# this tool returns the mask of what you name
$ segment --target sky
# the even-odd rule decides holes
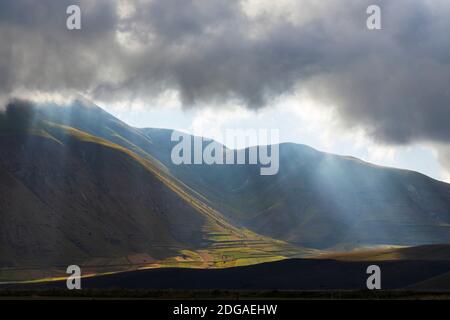
[[[42,101],[64,102],[80,94],[132,125],[143,127],[167,127],[213,137],[226,128],[279,128],[281,140],[306,144],[323,151],[354,156],[373,163],[416,170],[441,180],[450,181],[450,36],[450,2],[446,0],[281,0],[277,1],[261,0],[123,0],[59,0],[1,0],[0,5],[0,103],[4,104],[13,97]],[[81,30],[67,30],[67,6],[76,4],[81,8]],[[381,30],[369,30],[366,24],[368,7],[375,4],[381,8]]]

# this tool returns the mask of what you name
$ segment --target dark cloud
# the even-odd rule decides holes
[[[315,98],[334,106],[344,125],[351,127],[359,126],[381,143],[408,144],[415,141],[430,141],[445,143],[450,142],[450,126],[446,123],[450,116],[450,41],[448,35],[450,28],[450,3],[445,0],[380,0],[376,3],[382,7],[383,30],[370,31],[365,28],[367,6],[373,4],[373,0],[321,1],[304,0],[292,1],[288,9],[280,12],[269,10],[253,16],[244,13],[245,4],[241,1],[151,0],[123,1],[127,10],[118,10],[120,2],[109,0],[102,1],[2,0],[0,4],[0,93],[8,94],[18,89],[63,92],[76,91],[102,102],[130,101],[137,98],[148,101],[162,90],[174,90],[179,93],[184,105],[191,106],[237,101],[253,109],[269,106],[273,98],[297,90],[305,90]],[[65,8],[70,4],[79,4],[82,9],[82,31],[65,30]]]
[[[109,1],[95,1],[90,2],[65,0],[55,1],[8,0],[0,2],[0,66],[2,76],[0,82],[0,92],[7,93],[19,89],[38,90],[46,92],[58,92],[62,90],[85,91],[102,80],[98,73],[104,64],[117,61],[114,49],[114,31],[117,25],[116,11]],[[66,8],[73,3],[84,7],[83,14],[83,27],[89,32],[72,32],[66,29]]]

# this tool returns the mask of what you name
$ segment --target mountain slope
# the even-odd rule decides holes
[[[154,129],[142,129],[148,138],[158,142],[153,145],[158,149],[149,151],[181,180],[201,193],[219,210],[235,223],[265,235],[307,247],[343,249],[369,245],[391,244],[396,245],[414,245],[450,242],[450,185],[435,180],[415,172],[371,165],[355,158],[339,156],[323,153],[306,146],[287,143],[280,145],[280,169],[278,175],[261,177],[258,166],[228,165],[173,165],[170,160],[170,149],[176,142],[170,142],[170,131]]]
[[[0,280],[39,278],[41,274],[20,274],[20,270],[57,268],[59,273],[68,264],[78,264],[91,267],[93,271],[116,271],[138,266],[159,266],[172,265],[198,267],[219,267],[283,259],[287,255],[299,255],[302,250],[231,225],[220,213],[206,205],[195,193],[165,171],[163,166],[133,144],[127,138],[146,141],[140,134],[98,108],[81,105],[74,105],[65,109],[52,107],[33,110],[29,123],[19,131],[4,127],[0,130],[0,235]]]
[[[37,137],[30,137],[25,148],[12,137],[1,137],[0,142],[1,149],[10,151],[1,157],[2,169],[15,177],[7,189],[22,189],[26,197],[16,193],[3,195],[2,216],[4,220],[2,234],[5,239],[1,243],[11,254],[1,255],[2,259],[11,258],[12,254],[17,255],[13,261],[22,264],[24,259],[43,264],[59,262],[63,263],[93,256],[124,256],[128,253],[145,252],[160,258],[172,253],[170,246],[176,247],[185,242],[193,244],[200,243],[202,239],[199,233],[205,219],[150,174],[141,166],[126,155],[114,149],[91,143],[84,143],[77,140],[68,140],[69,147],[63,147],[56,142]],[[10,199],[22,201],[30,199],[32,208],[42,207],[35,212],[17,209],[14,204],[7,206]],[[71,248],[55,248],[55,245],[70,243]],[[151,248],[150,252],[143,249]]]
[[[347,252],[321,252],[314,258],[323,259],[330,259],[344,261],[385,261],[390,260],[429,261],[450,261],[450,244],[441,244],[439,245],[426,245],[410,247],[385,247],[362,249],[355,250]]]

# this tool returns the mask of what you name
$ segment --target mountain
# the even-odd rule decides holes
[[[162,267],[214,268],[233,267],[292,258],[318,256],[319,250],[338,251],[383,245],[409,246],[450,242],[450,186],[415,172],[371,165],[355,158],[327,154],[303,145],[288,143],[279,145],[280,159],[278,175],[261,176],[259,165],[174,165],[170,156],[175,142],[171,141],[172,130],[133,128],[96,106],[84,101],[76,101],[64,107],[52,104],[34,106],[22,101],[13,101],[0,116],[0,256],[0,281],[61,277],[67,264],[79,264],[89,274]],[[383,256],[389,260],[394,256],[387,253]]]
[[[450,239],[450,185],[430,178],[416,172],[372,165],[355,158],[324,153],[303,145],[284,143],[279,146],[280,162],[278,175],[262,176],[257,165],[173,165],[170,159],[170,149],[177,142],[170,142],[171,131],[155,129],[142,129],[143,133],[154,142],[149,151],[179,179],[199,192],[218,210],[234,223],[261,234],[302,246],[320,249],[350,249],[363,246],[386,245],[414,245],[438,243],[448,243]]]
[[[17,100],[0,117],[0,225],[0,280],[40,278],[62,273],[69,264],[83,265],[85,271],[94,273],[125,270],[132,268],[165,266],[222,267],[276,260],[305,253],[306,251],[232,225],[217,211],[208,206],[201,197],[171,175],[166,168],[139,146],[152,143],[138,130],[128,126],[97,107],[79,101],[65,108],[53,105],[36,107]]]

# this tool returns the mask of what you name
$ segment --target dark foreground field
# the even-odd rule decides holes
[[[253,292],[264,291],[268,292],[291,291],[354,291],[365,290],[367,277],[366,270],[369,265],[374,264],[380,266],[382,289],[388,290],[427,291],[450,291],[450,275],[450,261],[401,261],[351,262],[331,260],[299,259],[292,259],[283,261],[268,263],[245,267],[240,267],[225,269],[177,269],[173,268],[142,270],[82,279],[82,289],[108,290],[118,290],[205,290],[219,290],[223,291],[234,290]],[[48,283],[1,285],[2,292],[21,290],[42,290],[65,289],[66,285],[65,281],[48,282]]]
[[[94,289],[76,290],[70,291],[66,289],[50,289],[46,290],[8,290],[0,291],[0,301],[9,300],[64,300],[68,299],[85,300],[158,300],[174,301],[193,300],[199,301],[216,300],[225,300],[229,301],[244,300],[278,300],[282,301],[297,300],[358,300],[362,299],[379,300],[450,300],[450,292],[430,291],[394,290],[383,290],[371,291],[367,290],[313,291],[302,291],[290,290],[286,291],[272,290],[146,290],[112,289]]]

